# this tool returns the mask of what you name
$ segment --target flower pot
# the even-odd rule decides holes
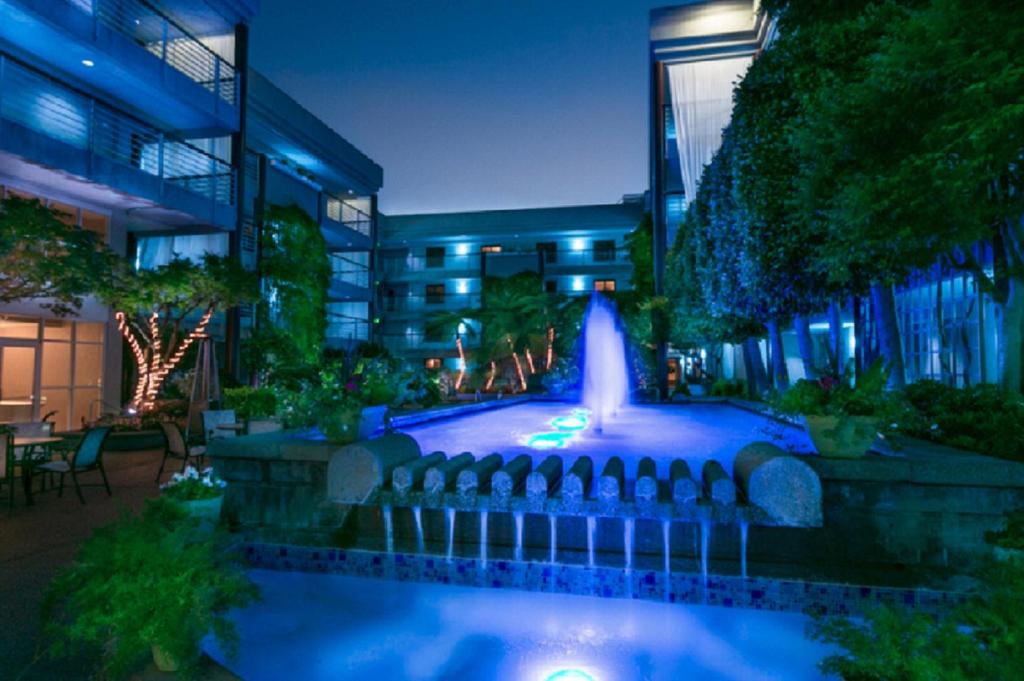
[[[388,405],[379,405],[377,406],[365,407],[362,409],[358,431],[358,440],[368,439],[377,431],[383,428],[388,409]]]
[[[191,517],[198,519],[202,526],[212,526],[216,525],[220,518],[221,510],[224,497],[222,494],[213,498],[182,501],[181,503]]]
[[[162,649],[159,645],[153,644],[151,650],[154,664],[159,671],[165,673],[171,673],[179,671],[180,667],[179,661],[174,657]]]
[[[858,458],[864,456],[873,443],[877,433],[876,418],[866,416],[820,416],[804,415],[807,431],[816,449],[821,456],[831,458]]]

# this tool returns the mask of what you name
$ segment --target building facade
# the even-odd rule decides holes
[[[378,264],[377,302],[380,340],[391,352],[413,366],[460,368],[452,334],[433,334],[429,322],[440,313],[480,308],[483,278],[490,276],[505,277],[526,271],[539,274],[545,292],[581,296],[593,290],[612,291],[628,289],[632,268],[624,239],[644,218],[644,196],[626,196],[619,204],[436,214],[382,216]],[[463,338],[468,350],[478,341],[472,333]]]
[[[134,259],[138,267],[155,267],[174,256],[201,257],[204,252],[234,255],[255,268],[260,216],[269,203],[297,203],[319,222],[328,241],[335,275],[331,285],[331,343],[341,345],[369,335],[376,194],[382,183],[382,169],[248,66],[248,28],[257,11],[257,0],[167,0],[158,5],[140,0],[0,0],[0,193],[36,198],[70,216],[80,227],[100,232],[114,251]],[[89,298],[74,317],[56,318],[32,300],[0,307],[0,421],[33,420],[51,413],[58,430],[77,427],[123,405],[122,343],[109,308]],[[217,315],[210,327],[228,370],[238,371],[238,346],[251,320],[244,309]]]

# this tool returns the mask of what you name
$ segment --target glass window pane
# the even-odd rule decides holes
[[[104,336],[105,325],[101,323],[83,323],[81,322],[77,324],[77,341],[96,342],[103,342]]]
[[[38,321],[14,317],[0,317],[0,337],[24,339],[30,339],[34,340],[38,338]]]
[[[71,343],[47,342],[43,344],[43,352],[41,378],[43,387],[62,387],[69,386],[71,379]]]
[[[47,340],[60,340],[71,341],[72,322],[64,320],[49,320],[44,320],[44,338]]]
[[[102,346],[90,344],[77,344],[75,348],[75,355],[74,386],[102,386]]]
[[[103,411],[101,400],[100,390],[93,388],[75,388],[72,409],[72,426],[77,429],[84,423],[92,422],[97,419]]]
[[[49,388],[41,390],[40,416],[44,417],[51,412],[57,412],[50,418],[55,424],[54,430],[58,431],[73,429],[70,420],[71,415],[70,408],[70,390],[66,388],[62,389]]]
[[[37,349],[31,347],[0,346],[0,421],[19,421],[32,420],[34,388],[35,354]]]

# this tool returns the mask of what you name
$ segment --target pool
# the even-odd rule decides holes
[[[550,453],[562,453],[568,465],[574,456],[587,455],[594,460],[596,475],[609,457],[618,456],[624,460],[627,477],[633,477],[638,460],[647,455],[656,459],[659,477],[667,477],[669,462],[675,458],[685,459],[697,476],[705,460],[717,459],[728,472],[736,455],[744,445],[757,441],[771,441],[788,450],[800,453],[814,452],[813,446],[803,430],[729,404],[719,403],[696,403],[673,405],[634,405],[625,408],[598,433],[589,425],[581,429],[561,428],[558,424],[575,426],[574,419],[581,417],[578,405],[546,402],[530,402],[522,404],[454,417],[400,429],[417,440],[423,452],[444,451],[450,456],[467,450],[478,457],[494,452],[503,454],[507,460],[516,455],[529,453],[537,464]],[[551,432],[559,446],[551,446]]]
[[[250,681],[296,678],[313,680],[370,679],[377,681],[419,681],[448,679],[460,681],[571,681],[821,679],[815,665],[830,649],[805,637],[806,616],[794,614],[571,595],[367,579],[347,576],[254,570],[251,574],[262,590],[263,601],[234,615],[242,641],[239,659],[228,661],[212,641],[205,647],[212,656],[241,677]]]

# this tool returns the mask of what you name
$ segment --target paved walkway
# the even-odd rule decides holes
[[[89,678],[89,666],[86,661],[55,662],[47,659],[34,660],[40,628],[39,608],[44,590],[58,569],[72,560],[79,544],[97,527],[115,520],[122,509],[139,510],[146,498],[157,495],[159,490],[154,480],[162,452],[158,451],[104,453],[104,460],[114,497],[108,497],[102,487],[87,487],[83,489],[87,504],[80,504],[72,489],[66,485],[63,498],[58,498],[55,490],[36,495],[34,506],[25,506],[19,483],[12,514],[7,511],[7,488],[3,489],[2,505],[0,509],[0,681],[84,680]],[[168,679],[172,677],[147,668],[138,679]],[[201,679],[227,679],[232,677],[214,669],[207,669]],[[85,482],[99,481],[99,474],[85,474]]]

